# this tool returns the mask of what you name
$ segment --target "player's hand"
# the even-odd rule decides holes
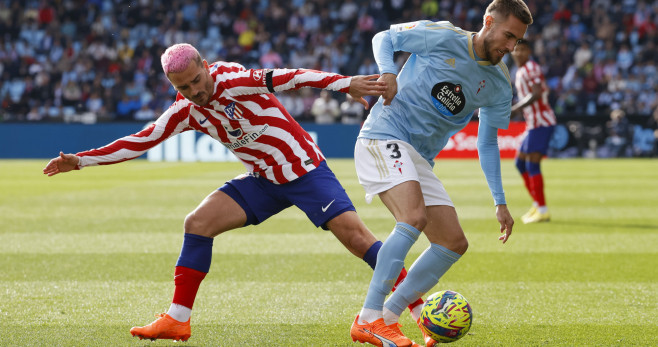
[[[384,73],[379,77],[379,81],[385,82],[387,87],[386,91],[382,95],[384,100],[382,105],[390,105],[392,101],[397,93],[397,86],[396,75],[391,73]]]
[[[50,160],[50,161],[43,170],[43,173],[49,176],[52,176],[61,173],[67,172],[75,169],[79,163],[80,159],[76,156],[72,154],[65,154],[62,152],[60,152],[59,156]]]
[[[506,243],[510,236],[512,232],[514,221],[506,205],[496,205],[496,216],[500,224],[500,232],[504,234],[499,237],[499,239]]]
[[[381,76],[379,75],[361,75],[352,77],[350,84],[349,93],[356,101],[364,105],[365,109],[369,109],[369,103],[362,97],[367,95],[376,96],[381,96],[386,90],[386,83],[375,80]]]

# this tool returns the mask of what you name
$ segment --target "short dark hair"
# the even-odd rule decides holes
[[[502,16],[502,20],[506,19],[509,15],[513,15],[526,25],[532,24],[533,22],[532,14],[527,6],[524,1],[520,0],[493,0],[491,4],[490,3],[486,10],[484,15],[489,14],[494,12]]]

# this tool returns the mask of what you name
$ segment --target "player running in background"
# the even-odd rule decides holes
[[[236,63],[216,62],[211,65],[201,58],[197,50],[189,44],[177,44],[168,48],[161,57],[164,73],[178,92],[176,101],[150,126],[135,134],[121,138],[103,147],[73,154],[61,154],[48,163],[43,172],[49,176],[89,166],[113,164],[136,158],[168,138],[188,130],[195,130],[209,135],[231,150],[246,167],[249,173],[237,177],[210,194],[185,218],[183,246],[175,269],[175,290],[169,311],[148,326],[131,328],[131,334],[140,338],[186,340],[191,336],[190,320],[193,304],[201,282],[209,271],[214,237],[228,230],[259,223],[293,205],[299,207],[317,227],[330,230],[350,252],[361,258],[374,268],[381,245],[359,218],[351,201],[327,164],[322,153],[311,137],[288,113],[272,93],[305,87],[323,88],[348,93],[367,108],[363,95],[381,95],[386,89],[385,83],[372,80],[379,75],[349,77],[326,72],[303,69],[248,70]],[[407,271],[399,272],[401,281]]]
[[[545,222],[551,219],[545,202],[543,176],[540,167],[541,160],[546,154],[556,121],[556,117],[548,102],[548,96],[549,90],[539,64],[530,59],[531,49],[529,42],[525,40],[520,40],[511,55],[518,68],[515,78],[515,84],[519,101],[512,106],[512,112],[522,109],[526,124],[526,134],[518,150],[515,160],[516,166],[524,181],[525,186],[533,200],[533,205],[527,213],[522,216],[523,223]]]
[[[477,33],[465,31],[446,21],[438,22],[423,21],[393,25],[389,30],[378,33],[373,39],[373,51],[382,76],[379,80],[386,81],[388,89],[373,107],[359,135],[355,150],[355,158],[358,177],[365,190],[367,201],[377,194],[398,222],[380,250],[377,265],[362,309],[351,327],[351,339],[380,346],[392,342],[398,346],[409,346],[414,343],[403,335],[398,326],[399,317],[405,307],[434,287],[442,276],[467,250],[468,242],[460,225],[455,208],[441,182],[433,172],[434,159],[447,143],[450,137],[465,127],[479,108],[479,125],[477,145],[481,166],[492,194],[502,235],[499,239],[505,243],[511,235],[514,221],[507,207],[501,179],[497,129],[508,127],[513,94],[508,70],[501,60],[506,53],[511,52],[532,22],[532,15],[522,0],[494,0],[485,10],[483,28]],[[392,295],[385,301],[410,249],[422,232],[431,244],[415,261],[409,270],[406,278]],[[404,51],[412,53],[397,77],[397,70],[393,58],[394,51]],[[419,311],[414,310],[412,316],[420,326]],[[424,335],[427,346],[436,342]]]

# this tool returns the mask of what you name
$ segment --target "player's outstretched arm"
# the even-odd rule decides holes
[[[362,97],[367,95],[376,96],[381,96],[387,91],[387,83],[383,81],[375,80],[381,76],[379,75],[361,75],[352,77],[349,88],[349,94],[357,101],[363,105],[368,110],[368,102]]]
[[[512,232],[514,221],[506,205],[496,205],[496,216],[500,224],[500,232],[504,234],[499,237],[499,239],[506,243],[510,236]]]
[[[52,159],[49,162],[43,170],[43,173],[49,176],[52,176],[61,173],[67,172],[75,169],[79,163],[79,159],[76,155],[70,154],[65,154],[62,152],[60,152],[59,156]]]

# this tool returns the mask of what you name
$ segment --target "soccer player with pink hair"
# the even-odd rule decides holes
[[[381,95],[386,89],[385,83],[376,81],[377,75],[351,77],[308,69],[247,69],[236,63],[219,61],[209,65],[192,45],[177,44],[168,48],[160,58],[166,76],[178,92],[176,100],[152,125],[137,133],[119,139],[103,147],[73,154],[61,154],[48,163],[42,172],[50,176],[89,166],[113,164],[136,158],[168,138],[186,131],[194,130],[207,134],[227,147],[244,165],[248,172],[229,181],[206,197],[185,219],[183,245],[175,270],[175,289],[170,309],[151,324],[130,329],[131,334],[140,338],[186,340],[191,336],[190,319],[192,309],[200,284],[210,269],[214,237],[226,231],[259,223],[293,205],[301,209],[316,226],[332,232],[348,250],[374,268],[382,242],[377,240],[356,214],[353,204],[327,164],[321,151],[309,135],[289,114],[272,93],[280,91],[310,87],[346,92],[367,108],[364,95]],[[403,270],[398,279],[398,283],[407,273]]]

